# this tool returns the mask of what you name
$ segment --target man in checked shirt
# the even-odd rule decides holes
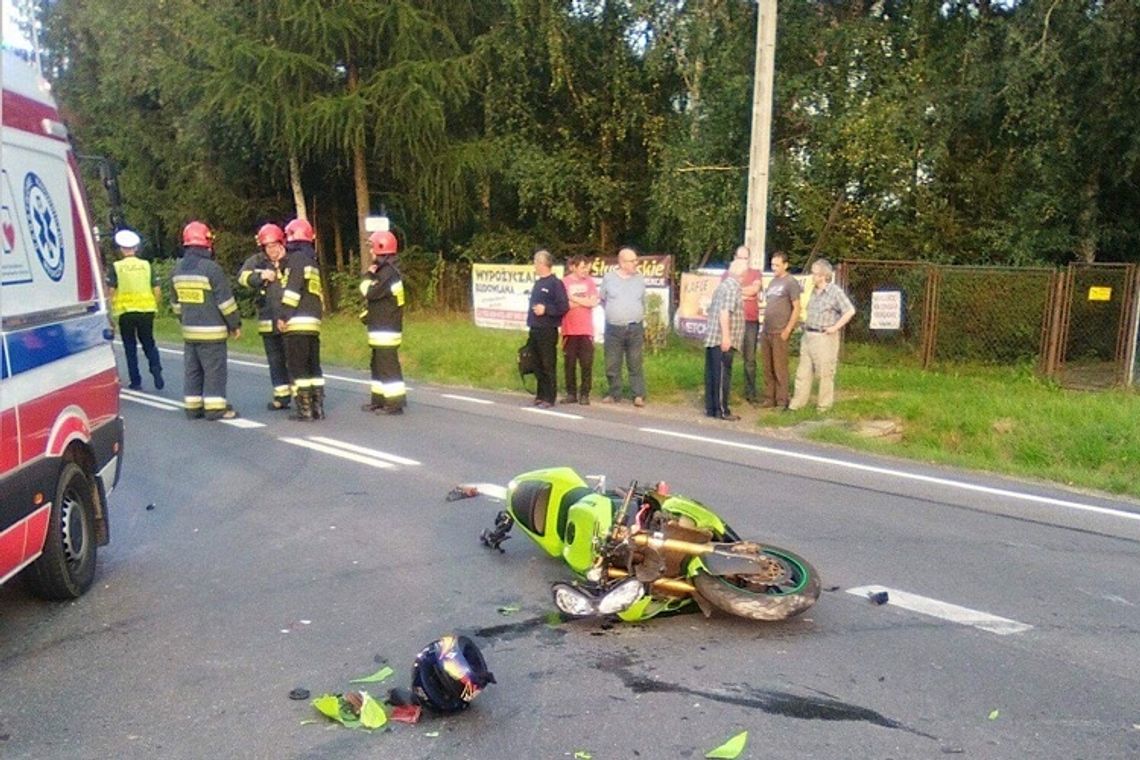
[[[833,282],[834,272],[832,265],[825,259],[819,259],[812,264],[811,271],[813,290],[808,302],[799,362],[795,380],[794,393],[788,408],[792,410],[803,408],[809,400],[814,376],[819,377],[818,407],[821,412],[829,411],[834,401],[834,381],[837,365],[841,330],[855,314],[855,308],[843,290]]]

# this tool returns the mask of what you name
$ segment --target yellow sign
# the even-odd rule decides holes
[[[1089,301],[1110,301],[1112,294],[1112,287],[1095,286],[1089,287],[1088,298]]]

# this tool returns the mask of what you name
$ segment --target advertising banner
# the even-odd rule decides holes
[[[501,329],[526,330],[526,319],[530,291],[535,279],[532,264],[474,264],[472,268],[472,286],[474,319],[477,326]],[[668,326],[668,313],[671,302],[672,255],[644,255],[639,257],[638,270],[646,279],[647,304],[655,294],[661,299],[661,307],[657,313],[662,326]],[[589,272],[599,287],[605,273],[617,267],[617,256],[597,256],[590,260]],[[593,320],[596,340],[601,342],[604,332],[604,309],[600,305],[594,309]],[[556,265],[553,272],[561,278],[564,273],[564,266]]]
[[[677,311],[674,318],[674,329],[680,336],[695,339],[703,339],[707,330],[707,313],[714,291],[725,275],[725,270],[700,269],[694,272],[681,273],[680,296]],[[813,286],[812,278],[808,275],[793,275],[802,287],[801,302],[801,322],[806,314],[806,308]],[[767,288],[773,278],[771,272],[762,275],[763,288]],[[759,305],[760,323],[764,318],[764,304],[762,298]]]

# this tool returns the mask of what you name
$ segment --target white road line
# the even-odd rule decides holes
[[[320,436],[308,436],[309,440],[348,451],[373,457],[402,465],[417,466],[421,464],[419,461],[337,440]]]
[[[143,398],[122,394],[121,399],[143,405],[168,411],[176,411],[182,407],[176,407],[161,403],[156,402]]]
[[[1140,521],[1140,514],[1094,505],[974,484],[960,481],[847,461],[833,458],[770,447],[718,439],[643,426],[640,431],[752,451],[772,455],[829,465],[964,490],[1099,514],[1131,520]]]
[[[263,423],[240,417],[227,420],[224,419],[220,421],[228,425],[241,429],[251,429],[265,427],[267,426]]]
[[[366,386],[370,386],[371,382],[369,379],[362,379],[326,373],[323,377],[356,385]],[[235,365],[251,367],[261,369],[269,369],[266,363],[230,358],[229,357],[228,362]],[[165,352],[178,355],[183,355],[183,350],[160,347],[159,350]],[[409,391],[412,390],[412,386],[408,385],[405,390]]]
[[[973,627],[1000,635],[1018,634],[1030,630],[1033,626],[1002,617],[906,592],[877,585],[848,588],[847,593],[862,597],[879,592],[886,592],[888,596],[888,604],[922,614]]]
[[[494,402],[484,399],[483,399],[460,395],[444,393],[440,395],[445,398],[469,402],[478,404],[493,405]]]
[[[278,440],[298,446],[303,447],[381,469],[391,469],[396,466],[389,462],[367,457],[362,455],[328,446],[312,441],[296,438],[282,437]]]
[[[574,420],[579,420],[584,418],[580,415],[572,414],[534,407],[523,407],[523,411]]]

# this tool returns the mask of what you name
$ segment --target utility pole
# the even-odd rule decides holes
[[[773,98],[777,11],[777,0],[758,0],[752,121],[744,243],[750,250],[750,266],[764,270],[767,264],[766,232],[772,108]]]

